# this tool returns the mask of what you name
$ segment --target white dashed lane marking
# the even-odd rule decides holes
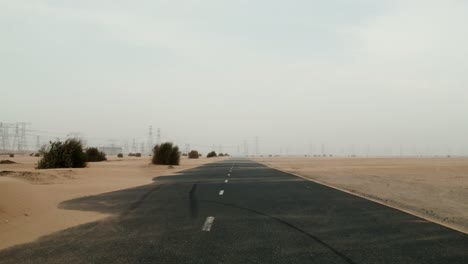
[[[202,232],[203,231],[209,232],[210,231],[215,218],[211,216],[208,216],[202,228]]]
[[[228,183],[228,180],[225,180],[225,183]]]
[[[224,194],[224,190],[220,190],[219,193],[219,195],[223,195]]]

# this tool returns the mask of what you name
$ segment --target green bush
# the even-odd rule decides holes
[[[82,168],[86,166],[86,155],[83,151],[82,145],[80,141],[76,139],[69,139],[64,142],[59,141],[51,142],[48,150],[43,149],[43,157],[39,161],[37,167],[38,169],[61,168]]]
[[[122,153],[118,153],[117,156],[117,157],[122,158],[123,158],[123,154]]]
[[[171,165],[179,165],[180,159],[180,154],[178,146],[173,146],[173,144],[169,142],[165,142],[167,143],[163,143],[160,145],[156,145],[153,149],[152,163],[154,164]]]
[[[216,157],[217,157],[217,155],[215,151],[211,151],[211,152],[207,154],[207,158]]]
[[[188,158],[191,159],[197,159],[199,158],[199,154],[198,151],[194,150],[190,151],[188,154]]]
[[[225,155],[223,153],[218,153],[220,154],[217,156],[222,157]]]
[[[93,147],[89,147],[91,148],[87,148],[85,153],[86,153],[88,163],[89,162],[96,162],[103,161],[107,160],[106,155],[105,153],[100,151],[97,148]]]

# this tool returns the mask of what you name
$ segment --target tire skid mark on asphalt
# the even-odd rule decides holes
[[[161,188],[162,184],[159,184],[152,188],[144,194],[136,201],[126,210],[119,216],[124,217],[126,216],[137,209],[151,194]]]
[[[264,216],[274,220],[295,230],[303,234],[312,239],[319,244],[326,248],[332,252],[347,263],[352,264],[356,264],[356,262],[355,262],[347,256],[331,246],[319,238],[296,226],[286,221],[281,219],[274,216],[269,215],[256,210],[240,206],[233,204],[207,200],[200,200],[203,202],[220,204],[222,205],[231,207],[252,212],[256,214]]]
[[[190,215],[193,217],[197,217],[198,215],[198,203],[197,198],[195,192],[196,192],[197,184],[199,183],[194,183],[189,193],[190,212]]]

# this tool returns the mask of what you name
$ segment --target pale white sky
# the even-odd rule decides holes
[[[259,136],[261,153],[307,154],[311,145],[314,152],[320,153],[322,142],[327,152],[349,154],[365,154],[370,145],[370,154],[398,154],[401,146],[403,154],[468,154],[468,15],[468,2],[460,0],[438,1],[385,0],[277,1],[269,0],[243,1],[200,0],[172,1],[42,1],[0,0],[0,86],[1,92],[0,121],[9,123],[21,121],[31,122],[31,135],[40,134],[44,140],[49,136],[63,136],[70,132],[83,132],[91,145],[109,144],[109,139],[146,141],[148,125],[162,128],[163,139],[176,141],[183,149],[185,142],[206,152],[201,146],[222,145],[225,152],[237,153],[237,145],[243,153],[243,142],[247,139],[250,154],[254,151],[254,137]]]

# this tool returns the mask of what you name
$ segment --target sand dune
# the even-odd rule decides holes
[[[281,158],[263,158],[256,160],[266,165],[299,175],[376,201],[405,211],[463,232],[468,233],[468,158]]]
[[[37,162],[38,158],[18,155],[13,158],[8,158],[17,164],[0,164],[0,249],[34,240],[44,235],[77,225],[104,218],[108,216],[100,213],[57,209],[58,204],[70,199],[128,188],[151,183],[154,177],[166,175],[172,175],[180,171],[218,160],[204,158],[196,160],[182,159],[181,165],[170,168],[166,166],[157,166],[149,164],[149,157],[140,158],[130,157],[119,158],[110,156],[108,162],[88,163],[88,168],[78,169],[65,169],[35,170],[34,167]],[[0,160],[8,157],[0,156]]]

